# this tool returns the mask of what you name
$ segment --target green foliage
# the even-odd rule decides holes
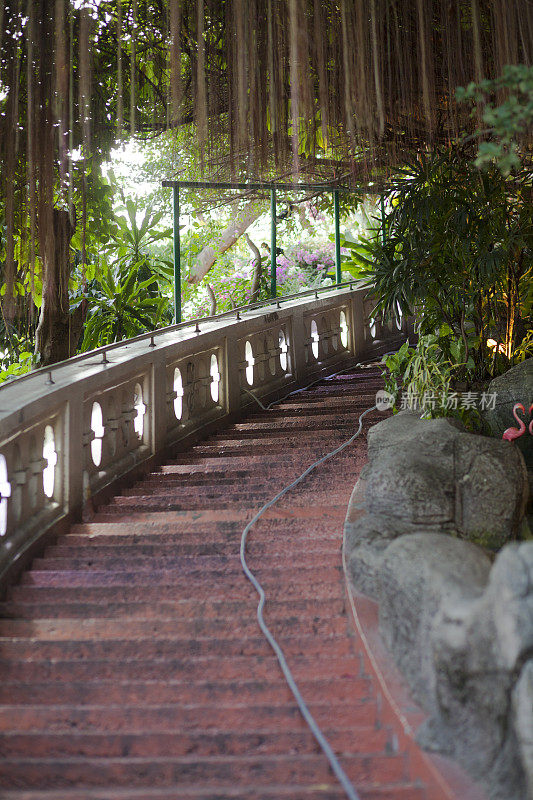
[[[366,271],[372,268],[374,261],[372,241],[379,233],[381,216],[375,203],[364,202],[359,198],[347,195],[354,200],[355,204],[352,208],[352,214],[357,208],[357,218],[352,221],[352,226],[357,230],[355,234],[347,230],[340,238],[341,249],[342,269],[343,273],[347,273],[356,280],[362,278]],[[334,241],[334,237],[330,236],[330,240]]]
[[[85,177],[85,227],[83,223],[83,192],[75,192],[73,198],[77,223],[75,232],[71,240],[71,249],[73,256],[73,260],[76,265],[82,263],[84,254],[88,279],[94,278],[94,269],[98,262],[98,256],[102,247],[108,243],[116,226],[115,215],[113,204],[117,188],[115,183],[103,177],[97,164],[92,161],[85,168],[83,160],[74,163],[74,177],[79,184]],[[58,196],[56,204],[61,204],[62,200]]]
[[[490,140],[480,142],[475,163],[477,167],[486,167],[494,163],[503,175],[509,175],[511,171],[520,167],[519,138],[525,134],[533,123],[533,67],[520,64],[506,66],[501,76],[494,80],[484,80],[479,83],[471,83],[465,88],[461,87],[456,90],[456,99],[460,102],[470,102],[474,105],[472,116],[481,116],[486,129],[476,131],[477,136],[492,136]],[[501,98],[503,92],[507,98],[497,105],[495,100]]]
[[[107,255],[114,256],[114,266],[119,273],[123,273],[131,267],[136,265],[141,281],[153,277],[155,287],[150,289],[151,293],[166,289],[169,292],[173,278],[173,266],[171,261],[158,257],[154,253],[154,245],[162,241],[168,241],[172,234],[172,229],[157,230],[164,215],[162,211],[154,212],[151,204],[147,205],[140,223],[136,222],[140,212],[138,206],[133,200],[127,199],[124,207],[117,210],[127,212],[127,218],[120,213],[115,217],[116,227],[111,233],[111,240],[104,250]]]
[[[341,239],[341,248],[346,252],[341,256],[342,262],[342,268],[343,272],[347,272],[356,280],[361,278],[365,270],[372,268],[373,262],[372,244],[370,239],[362,236],[357,239],[353,238],[350,234],[345,234]]]
[[[481,419],[478,408],[461,402],[461,398],[455,388],[460,377],[468,379],[474,366],[471,358],[466,362],[463,344],[452,337],[450,328],[445,325],[437,333],[420,336],[416,347],[410,347],[408,343],[404,343],[398,352],[385,358],[386,371],[382,374],[386,377],[385,388],[393,397],[395,411],[405,408],[420,410],[422,418],[454,417],[461,420],[466,427],[472,430],[478,430],[481,426]]]
[[[2,349],[0,351],[0,383],[12,378],[29,372],[38,361],[39,356],[32,353],[33,346],[32,339],[34,332],[35,322],[25,320],[15,319],[15,324],[6,325],[3,319],[0,319],[0,340]]]
[[[528,358],[533,358],[533,329],[530,329],[526,335],[515,349],[513,356],[516,363],[520,363]]]
[[[2,368],[0,371],[0,384],[12,378],[18,377],[31,371],[34,365],[34,354],[28,351],[23,351],[18,354],[17,360],[8,359],[6,364],[6,359],[2,359]]]
[[[170,322],[166,313],[168,309],[168,300],[164,298],[150,297],[149,290],[154,281],[153,277],[139,281],[138,276],[139,271],[137,264],[133,264],[126,273],[120,273],[116,279],[112,266],[104,262],[99,280],[89,287],[86,297],[89,303],[89,311],[85,327],[81,350],[85,351],[140,334],[148,330],[153,330]]]
[[[381,227],[367,244],[369,256],[363,271],[366,281],[373,286],[379,311],[387,318],[393,318],[400,311],[405,315],[416,314],[423,337],[447,326],[453,339],[461,344],[465,362],[470,364],[468,380],[482,382],[508,367],[531,328],[533,260],[533,207],[530,200],[529,174],[523,172],[508,180],[495,168],[480,173],[462,148],[425,155],[421,153],[417,161],[406,167],[395,182],[386,215]],[[454,357],[450,350],[445,357]]]
[[[129,198],[120,210],[127,214],[117,214],[109,239],[103,249],[93,281],[73,299],[73,309],[81,302],[88,302],[88,311],[81,348],[84,351],[140,334],[171,322],[170,297],[173,272],[171,263],[153,254],[153,245],[169,238],[171,231],[157,229],[164,213],[154,212],[150,204],[141,213],[136,203]]]

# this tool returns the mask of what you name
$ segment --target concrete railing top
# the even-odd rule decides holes
[[[29,553],[41,536],[61,521],[73,519],[91,497],[134,468],[149,464],[171,446],[180,446],[216,426],[237,418],[244,407],[253,402],[250,391],[260,399],[271,399],[312,381],[323,373],[398,344],[408,332],[405,320],[387,327],[370,318],[372,303],[366,296],[366,290],[345,285],[248,307],[214,317],[180,324],[78,356],[48,369],[40,369],[0,388],[0,585],[13,564]]]
[[[233,320],[237,321],[255,312],[262,314],[271,309],[278,310],[289,305],[295,305],[308,302],[310,298],[318,299],[336,293],[340,290],[365,288],[359,282],[354,280],[328,286],[309,289],[293,294],[268,299],[246,304],[212,316],[206,316],[174,324],[151,331],[145,332],[135,337],[105,345],[90,351],[78,354],[70,358],[53,365],[34,370],[24,375],[8,379],[4,384],[0,385],[0,392],[9,386],[34,379],[39,375],[49,376],[51,371],[63,370],[70,365],[90,360],[99,354],[108,354],[113,351],[123,349],[140,342],[152,342],[171,333],[177,333],[181,331],[198,333],[198,328],[206,324],[219,322],[224,324]]]
[[[21,408],[28,409],[31,404],[45,397],[47,403],[54,392],[62,392],[65,388],[101,375],[103,370],[109,371],[112,367],[140,356],[146,352],[146,348],[173,346],[177,343],[191,340],[198,341],[199,335],[222,329],[230,331],[232,323],[255,319],[290,306],[295,307],[309,302],[311,298],[327,297],[337,294],[339,290],[354,289],[356,281],[306,291],[296,294],[246,305],[212,316],[208,316],[165,327],[119,342],[109,344],[71,358],[49,367],[37,369],[27,374],[8,381],[0,386],[0,440],[8,434],[13,421],[13,414],[20,414]]]

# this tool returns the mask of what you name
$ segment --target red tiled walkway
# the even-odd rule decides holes
[[[318,458],[348,438],[355,431],[360,413],[374,402],[379,373],[367,371],[323,383],[280,404],[273,411],[257,413],[193,448],[102,507],[92,522],[75,526],[31,566],[0,609],[0,782],[2,798],[169,800],[240,798],[307,800],[341,800],[344,795],[301,717],[269,647],[260,634],[255,617],[256,594],[240,570],[239,545],[242,529],[258,508]],[[272,508],[250,533],[248,561],[267,591],[266,619],[281,643],[300,689],[363,800],[438,800],[449,797],[398,743],[393,721],[384,722],[375,679],[365,674],[360,641],[356,638],[345,599],[341,552],[342,528],[349,496],[365,458],[365,433],[354,444],[316,471]],[[364,430],[380,416],[375,412],[366,419]]]

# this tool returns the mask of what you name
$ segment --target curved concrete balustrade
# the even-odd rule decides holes
[[[243,408],[253,402],[248,389],[265,402],[308,383],[325,372],[395,347],[408,333],[407,322],[386,326],[369,317],[372,306],[363,289],[331,289],[315,298],[301,297],[280,308],[277,302],[256,309],[201,321],[199,333],[195,322],[159,332],[71,359],[49,371],[41,370],[0,388],[0,587],[10,571],[22,567],[44,534],[57,530],[80,514],[85,502],[131,470],[147,467],[170,447],[184,447],[190,440],[237,418]]]

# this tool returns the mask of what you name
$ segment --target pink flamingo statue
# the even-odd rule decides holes
[[[530,434],[533,435],[533,417],[532,417],[528,428]],[[533,410],[533,403],[532,403],[529,409],[529,414],[531,418]]]
[[[519,428],[511,427],[505,430],[503,434],[502,439],[507,441],[511,441],[518,438],[523,435],[526,430],[525,422],[519,417],[517,413],[519,409],[525,414],[525,409],[524,405],[520,403],[516,403],[513,408],[513,415],[515,419],[519,424]],[[530,427],[530,432],[533,425],[533,421]],[[530,409],[530,413],[533,406],[533,404]]]

